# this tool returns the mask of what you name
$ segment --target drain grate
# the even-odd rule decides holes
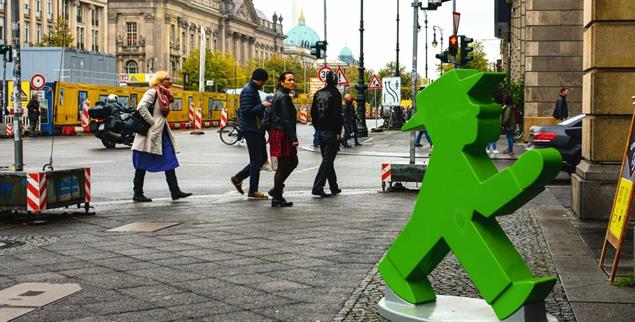
[[[46,292],[42,291],[36,291],[30,290],[26,292],[18,295],[18,296],[23,297],[30,297],[37,296]]]

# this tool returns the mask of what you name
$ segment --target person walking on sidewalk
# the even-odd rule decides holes
[[[352,95],[346,94],[344,97],[343,118],[344,124],[344,140],[342,140],[342,145],[347,148],[352,147],[348,144],[348,140],[350,140],[351,136],[354,138],[355,146],[361,146],[362,144],[358,141],[357,130],[357,126],[356,122],[359,121],[359,118],[355,108]]]
[[[167,123],[167,117],[174,99],[171,89],[171,79],[166,71],[158,71],[150,82],[150,88],[146,91],[137,107],[137,109],[143,118],[150,126],[147,135],[136,134],[132,146],[132,157],[135,170],[133,194],[134,202],[152,202],[150,198],[146,197],[143,192],[144,180],[146,172],[165,172],[166,179],[171,193],[171,199],[176,200],[191,196],[191,193],[186,193],[180,190],[175,171],[179,164],[176,155],[177,150],[174,137]]]
[[[566,120],[568,117],[568,109],[567,98],[569,93],[569,89],[567,87],[563,87],[560,91],[560,95],[557,99],[555,107],[553,114],[553,117],[559,122]]]
[[[298,165],[297,148],[299,144],[296,129],[296,116],[297,112],[291,99],[290,93],[295,87],[295,78],[292,72],[287,71],[281,74],[278,80],[277,87],[278,89],[274,96],[272,101],[270,118],[271,120],[270,141],[269,139],[271,158],[277,158],[277,168],[274,177],[274,187],[268,192],[272,199],[272,207],[290,207],[294,203],[286,201],[283,196],[284,182]]]
[[[334,162],[339,149],[341,138],[341,132],[343,124],[342,107],[342,97],[339,91],[336,87],[337,82],[337,78],[334,73],[328,72],[326,76],[326,86],[317,92],[314,96],[311,109],[311,115],[313,119],[313,125],[318,131],[320,149],[322,156],[322,161],[315,179],[312,190],[312,194],[323,197],[328,197],[332,195],[325,193],[324,189],[327,179],[332,194],[335,195],[342,191],[338,188],[336,173],[334,167]]]
[[[261,167],[267,162],[267,155],[265,134],[265,130],[262,126],[262,122],[265,109],[271,106],[270,102],[261,102],[259,93],[259,89],[263,87],[269,78],[267,71],[261,68],[258,68],[253,71],[251,79],[245,86],[240,94],[239,125],[240,132],[246,139],[249,155],[250,162],[234,176],[229,179],[239,193],[243,194],[242,181],[250,177],[250,185],[248,194],[248,198],[254,200],[268,200],[267,196],[258,190]]]
[[[505,154],[509,154],[513,153],[514,140],[513,136],[516,124],[514,106],[511,98],[509,95],[505,95],[503,99],[504,103],[503,110],[501,116],[501,126],[506,136],[508,144],[508,148],[502,152]]]
[[[27,105],[27,114],[29,121],[29,134],[32,138],[36,136],[36,132],[37,126],[40,116],[40,106],[39,97],[37,94],[33,94]]]

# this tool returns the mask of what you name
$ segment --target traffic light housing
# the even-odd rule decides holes
[[[8,62],[12,62],[13,61],[12,52],[12,46],[6,45],[0,45],[0,55],[2,55],[4,59],[4,61]]]
[[[327,42],[325,41],[317,41],[314,46],[310,46],[310,54],[318,59],[324,58],[326,52],[327,46]]]
[[[475,39],[464,36],[460,36],[461,40],[461,45],[460,58],[461,65],[463,66],[467,64],[474,59],[473,58],[473,57],[469,55],[474,51],[473,47],[468,46],[474,42],[474,40]]]
[[[452,56],[456,57],[458,53],[459,44],[458,37],[457,35],[451,35],[449,39],[449,44],[448,53]]]
[[[449,55],[448,50],[446,50],[441,53],[436,55],[436,58],[440,60],[441,60],[442,64],[444,63],[448,63],[450,62],[450,58]]]

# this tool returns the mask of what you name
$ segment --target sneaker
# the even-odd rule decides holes
[[[502,152],[504,154],[513,154],[513,150],[507,149]]]
[[[498,154],[501,153],[497,150],[495,149],[491,152],[494,154]]]
[[[238,181],[235,177],[232,176],[230,179],[230,180],[232,184],[235,188],[240,194],[244,194],[244,192],[242,188],[242,181]]]
[[[264,194],[262,192],[256,191],[257,192],[252,192],[248,193],[248,199],[253,200],[268,200],[269,198]]]
[[[423,147],[423,145],[421,144],[415,144],[415,147]]]

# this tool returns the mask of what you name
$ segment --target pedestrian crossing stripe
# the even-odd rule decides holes
[[[373,75],[373,76],[370,81],[368,87],[370,89],[381,89],[382,87],[381,83],[377,75]]]

